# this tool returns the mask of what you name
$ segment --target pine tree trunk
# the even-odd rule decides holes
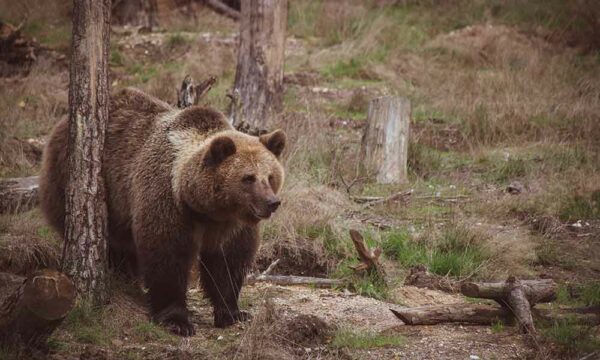
[[[70,177],[66,190],[65,244],[63,252],[63,268],[73,279],[80,296],[97,304],[103,303],[106,299],[107,241],[107,211],[105,201],[104,181],[101,172],[102,157],[108,116],[109,95],[108,80],[108,64],[111,0],[75,0],[73,11],[73,32],[71,52],[69,100],[69,125],[68,164]]]
[[[287,12],[287,0],[248,0],[241,3],[240,39],[234,91],[239,93],[240,103],[238,107],[234,104],[231,109],[233,125],[244,122],[255,128],[264,128],[273,112],[281,110],[283,97],[283,73]]]

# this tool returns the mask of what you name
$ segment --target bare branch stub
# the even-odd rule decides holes
[[[182,83],[181,87],[177,91],[177,107],[181,109],[198,104],[200,100],[204,97],[216,82],[216,78],[213,76],[211,76],[204,81],[198,85],[196,85],[193,79],[190,75],[186,75]]]
[[[385,275],[385,271],[379,262],[379,258],[382,252],[381,248],[370,249],[366,244],[363,237],[358,231],[351,229],[350,234],[351,238],[358,253],[361,262],[355,266],[351,266],[356,272],[367,271],[369,274],[374,276],[384,284],[386,284]]]

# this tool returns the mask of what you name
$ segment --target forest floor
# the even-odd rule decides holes
[[[194,359],[198,358],[271,359],[511,359],[534,358],[600,358],[600,329],[570,323],[538,324],[541,336],[534,342],[519,333],[518,328],[499,322],[491,326],[463,325],[405,326],[388,309],[436,304],[470,303],[480,301],[460,295],[402,285],[411,266],[424,263],[431,272],[454,279],[504,280],[510,275],[525,278],[553,278],[559,285],[558,300],[547,308],[600,305],[600,57],[584,27],[571,26],[578,10],[563,4],[532,1],[525,6],[501,1],[450,2],[433,5],[428,2],[395,5],[303,0],[291,3],[286,50],[284,109],[271,126],[285,129],[291,144],[282,157],[287,175],[281,210],[262,226],[263,241],[255,270],[262,271],[277,258],[281,260],[273,273],[340,278],[348,284],[338,289],[257,284],[244,287],[240,305],[254,315],[254,320],[224,330],[213,328],[211,308],[197,287],[190,288],[189,300],[198,335],[182,339],[149,322],[140,289],[115,275],[111,303],[100,311],[80,303],[50,339],[51,359]],[[236,64],[236,23],[200,8],[194,20],[176,13],[162,21],[162,30],[140,34],[136,28],[114,28],[111,37],[111,90],[135,86],[170,103],[176,103],[176,89],[187,73],[198,81],[214,75],[219,81],[202,102],[226,112]],[[24,143],[43,144],[53,125],[67,116],[69,20],[69,6],[57,0],[31,6],[24,34],[36,38],[43,49],[29,70],[22,75],[0,78],[0,178],[37,175],[41,158]],[[409,166],[410,182],[402,185],[379,185],[358,172],[360,140],[370,98],[383,95],[406,95],[412,102]],[[0,270],[25,275],[37,266],[55,264],[61,242],[45,224],[37,208],[27,212],[0,216]],[[351,227],[361,231],[370,246],[381,246],[390,287],[384,288],[348,268],[358,262],[348,231]],[[355,196],[384,196],[413,189],[411,196],[368,207],[353,202]],[[18,24],[24,9],[0,0],[0,19]],[[11,351],[0,349],[0,358],[10,358]],[[517,194],[506,191],[509,185],[521,189]]]

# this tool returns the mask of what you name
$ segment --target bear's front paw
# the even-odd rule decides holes
[[[238,310],[233,312],[230,312],[226,310],[223,311],[215,310],[214,323],[215,327],[224,328],[232,325],[237,322],[247,321],[252,319],[252,315],[247,312]]]
[[[172,319],[168,319],[162,322],[164,325],[166,327],[173,333],[180,336],[186,337],[195,335],[195,329],[192,323],[189,322],[189,320]]]
[[[172,306],[165,309],[159,313],[154,317],[155,322],[159,323],[163,325],[170,330],[174,334],[186,337],[195,335],[195,330],[193,324],[189,320],[189,314],[186,308],[176,306]]]

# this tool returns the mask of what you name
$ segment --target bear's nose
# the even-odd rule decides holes
[[[268,205],[267,203],[270,212],[272,213],[276,211],[280,205],[281,203],[281,201],[277,199],[271,199],[273,200],[269,200]]]

